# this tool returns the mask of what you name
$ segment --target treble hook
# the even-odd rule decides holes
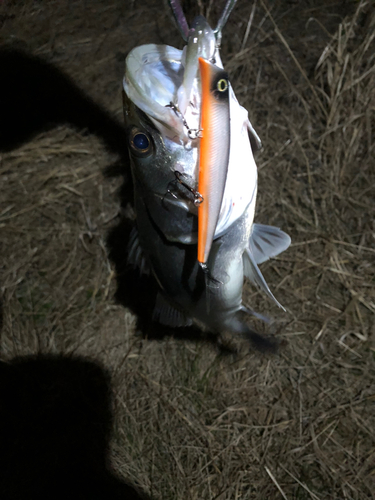
[[[190,186],[180,178],[187,175],[176,170],[174,173],[177,181],[184,187],[193,194],[194,198],[194,205],[199,206],[204,200],[203,196],[196,190]]]
[[[202,137],[201,131],[202,133],[203,129],[194,129],[190,128],[186,120],[177,105],[175,104],[172,101],[168,104],[164,106],[170,108],[175,112],[176,116],[180,116],[181,120],[182,120],[183,124],[187,130],[188,134],[188,137],[192,140],[194,140]]]
[[[172,184],[177,182],[183,186],[186,189],[193,194],[194,198],[194,204],[195,206],[199,206],[204,200],[203,196],[196,190],[184,181],[183,182],[182,177],[185,176],[186,178],[186,174],[180,172],[176,170],[175,172],[174,170],[175,180],[170,182],[167,187],[167,194],[170,194],[173,198],[178,199],[178,197],[168,186]],[[163,201],[166,196],[164,194]]]

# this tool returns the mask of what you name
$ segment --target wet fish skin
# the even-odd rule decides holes
[[[145,254],[146,259],[165,299],[171,306],[171,310],[176,309],[180,311],[185,315],[186,325],[191,324],[191,320],[217,333],[228,331],[244,336],[253,342],[259,347],[270,350],[274,350],[276,346],[275,341],[264,339],[248,328],[242,317],[242,291],[244,279],[243,266],[243,253],[252,228],[248,211],[230,228],[228,232],[213,242],[208,264],[213,275],[221,284],[207,284],[207,280],[196,259],[196,245],[184,245],[169,241],[157,225],[148,207],[145,199],[141,196],[135,196],[135,206],[140,244]],[[136,185],[136,193],[143,189]],[[172,323],[167,321],[168,326],[176,326]]]
[[[216,333],[231,332],[250,340],[258,349],[275,352],[278,344],[275,339],[263,337],[250,329],[243,320],[244,312],[242,301],[242,291],[244,279],[243,264],[243,253],[252,228],[248,211],[222,236],[214,241],[211,249],[208,265],[213,275],[220,280],[220,284],[208,284],[205,276],[196,259],[196,246],[178,244],[168,240],[155,222],[142,196],[136,196],[135,203],[140,244],[145,254],[146,259],[165,299],[170,306],[170,318],[161,322],[170,326],[185,326],[196,323]],[[181,311],[185,321],[176,325],[172,319],[172,311]],[[160,321],[159,311],[155,311],[154,318]],[[136,185],[136,190],[142,188]]]
[[[244,310],[242,302],[242,291],[244,280],[244,257],[249,246],[253,223],[253,206],[251,202],[244,214],[221,236],[213,241],[207,264],[211,273],[219,283],[210,283],[200,267],[196,257],[197,253],[197,216],[192,213],[193,201],[165,197],[166,187],[174,177],[175,159],[166,149],[160,134],[128,98],[124,96],[125,119],[127,127],[129,145],[134,130],[147,134],[153,144],[148,156],[142,157],[130,148],[134,191],[134,200],[139,243],[152,274],[169,309],[162,322],[171,326],[189,325],[193,321],[215,332],[230,331],[250,339],[259,349],[274,350],[276,345],[275,341],[266,339],[249,329],[243,320]],[[174,311],[180,311],[180,319],[176,322]],[[162,312],[155,310],[155,318],[159,320]],[[256,188],[252,196],[256,196]],[[184,160],[179,156],[178,161]]]

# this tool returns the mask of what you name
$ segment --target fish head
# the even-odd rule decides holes
[[[168,204],[178,204],[184,207],[185,213],[196,215],[197,211],[191,192],[176,181],[176,172],[182,174],[188,187],[198,191],[199,163],[199,137],[202,97],[199,64],[199,57],[205,59],[219,68],[223,69],[216,36],[204,16],[198,16],[193,22],[187,36],[187,44],[182,51],[170,46],[149,44],[134,48],[127,56],[123,83],[125,119],[127,127],[129,148],[132,161],[133,177],[137,178],[142,191],[157,196]],[[217,237],[225,232],[244,212],[251,201],[255,207],[257,177],[256,167],[249,139],[247,111],[238,103],[231,85],[229,89],[230,111],[230,150],[226,184],[215,235]],[[169,191],[177,191],[177,199],[172,195],[164,196]]]
[[[178,145],[167,137],[165,137],[145,113],[141,110],[123,92],[123,101],[127,140],[131,163],[131,168],[135,193],[134,199],[136,212],[147,213],[153,222],[169,241],[187,244],[197,243],[197,207],[194,202],[194,195],[190,189],[195,190],[196,186],[195,178],[188,173],[194,172],[197,162],[197,148],[190,148]],[[137,210],[137,206],[142,203],[142,210]]]
[[[195,172],[197,161],[197,148],[186,145],[179,145],[161,132],[147,114],[139,108],[123,92],[123,104],[127,138],[132,168],[133,177],[141,187],[142,191],[156,194],[161,197],[165,197],[171,184],[178,180],[176,172],[185,178],[185,183],[193,189],[196,187]],[[187,194],[191,193],[185,188]]]

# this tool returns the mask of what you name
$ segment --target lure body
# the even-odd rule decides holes
[[[198,208],[198,260],[201,265],[206,265],[218,222],[225,188],[228,167],[230,146],[230,132],[229,85],[228,76],[226,72],[203,58],[199,58],[202,96],[201,107],[201,135],[199,149],[199,173],[198,190],[203,199]]]

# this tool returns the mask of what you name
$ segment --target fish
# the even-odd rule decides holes
[[[257,171],[251,143],[259,147],[261,142],[249,120],[247,112],[238,102],[221,61],[219,51],[222,29],[235,2],[229,0],[215,30],[211,29],[202,15],[195,19],[189,29],[178,1],[172,0],[171,5],[182,35],[187,44],[183,51],[167,46],[149,44],[134,48],[127,56],[123,84],[123,105],[134,192],[135,223],[127,250],[127,257],[129,265],[150,276],[158,290],[152,319],[166,326],[181,327],[196,324],[205,329],[219,333],[227,331],[243,336],[253,342],[256,347],[262,349],[275,348],[275,341],[259,335],[247,325],[248,314],[264,320],[263,316],[242,303],[242,290],[246,278],[259,287],[277,306],[282,307],[272,293],[260,271],[258,265],[278,255],[289,247],[291,240],[287,234],[276,227],[253,223],[257,194]],[[213,128],[219,139],[207,133],[207,124],[204,120],[204,106],[209,109],[208,123],[212,121],[212,111],[205,88],[212,89],[212,82],[216,82],[216,91],[225,98],[219,126]],[[217,151],[221,151],[220,176],[213,182],[212,172],[207,178],[201,175],[203,170],[216,167],[218,162],[209,160]],[[199,215],[208,199],[216,204],[208,223]],[[205,224],[211,233],[204,238],[200,237]],[[208,280],[202,264],[206,265],[214,279]],[[226,131],[224,147],[220,150],[220,139]]]

